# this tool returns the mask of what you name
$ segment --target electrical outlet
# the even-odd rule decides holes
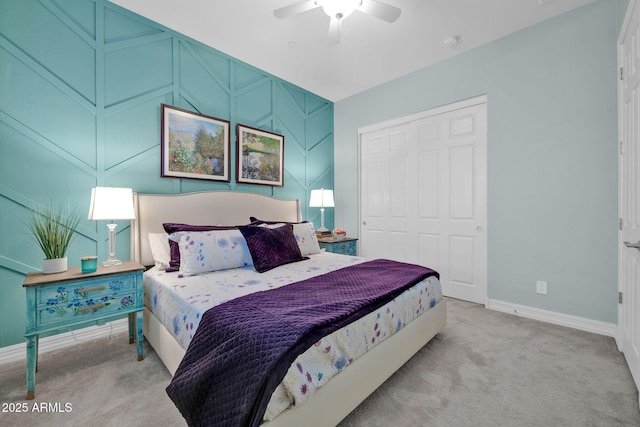
[[[545,281],[537,281],[536,284],[536,290],[538,294],[547,294],[547,282]]]

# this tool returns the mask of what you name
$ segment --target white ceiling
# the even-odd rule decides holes
[[[319,8],[289,18],[279,19],[274,17],[273,10],[302,0],[110,0],[117,4],[245,62],[332,101],[337,101],[411,72],[589,3],[595,0],[382,0],[386,3],[403,9],[400,18],[391,24],[357,11],[343,21],[341,42],[337,45],[329,45],[327,35],[330,18]],[[452,49],[444,45],[444,39],[451,36],[460,36],[460,43]]]

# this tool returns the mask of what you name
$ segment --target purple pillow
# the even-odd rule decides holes
[[[293,224],[285,224],[284,226],[276,228],[271,228],[255,226],[242,226],[238,228],[244,237],[246,241],[253,260],[255,270],[261,273],[282,265],[308,259],[308,257],[303,257],[301,253],[293,232]]]
[[[176,232],[185,231],[200,231],[223,230],[228,230],[235,229],[235,226],[222,226],[200,225],[193,225],[178,223],[163,223],[163,226],[166,232],[170,235]],[[169,267],[166,270],[167,272],[178,271],[180,267],[180,252],[178,243],[169,239],[170,255]]]
[[[272,221],[262,220],[252,216],[250,216],[250,225],[258,225],[265,224],[269,225],[280,224],[299,224],[298,222],[280,221]],[[305,223],[309,222],[305,220],[301,222],[299,223]]]

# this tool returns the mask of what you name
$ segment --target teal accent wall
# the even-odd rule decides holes
[[[488,96],[488,298],[614,324],[617,319],[617,38],[627,6],[627,0],[600,0],[552,19],[338,102],[335,106],[335,168],[336,222],[354,234],[358,229],[358,142],[358,128],[405,116],[483,94]],[[535,280],[548,281],[548,295],[536,295]]]
[[[253,192],[284,199],[301,199],[303,217],[319,225],[320,209],[307,207],[310,189],[333,187],[333,106],[331,102],[104,0],[0,0],[0,235],[0,347],[23,342],[25,319],[25,293],[21,286],[26,272],[40,269],[43,256],[24,226],[25,208],[33,203],[55,201],[77,207],[85,218],[88,211],[91,187],[97,186],[121,186],[145,193],[178,193],[207,190],[229,190]],[[239,123],[285,135],[285,167],[284,188],[235,184],[235,164],[231,168],[232,183],[160,178],[160,103],[166,104],[231,121],[232,164],[235,157],[235,125]],[[83,219],[68,254],[70,266],[79,265],[80,256],[94,254],[106,259],[107,224]],[[125,221],[118,225],[117,256],[122,259],[129,258],[129,229]],[[326,225],[333,228],[333,208],[326,211]]]

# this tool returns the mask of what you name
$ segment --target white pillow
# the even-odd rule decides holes
[[[316,254],[321,252],[315,232],[313,222],[305,222],[303,223],[293,223],[293,232],[301,252],[302,256],[306,256]],[[257,225],[261,227],[272,228],[278,228],[284,226],[286,223],[274,223],[270,224],[264,223],[264,224]]]
[[[237,268],[242,267],[249,264],[250,257],[246,241],[238,229],[231,230],[191,231],[178,232],[169,235],[169,239],[178,243],[181,261],[179,271],[182,275],[189,276],[202,273]]]
[[[304,223],[297,223],[293,225],[293,232],[300,249],[302,256],[306,256],[319,253],[321,252],[315,231],[314,226],[312,222],[308,222]]]
[[[165,270],[169,266],[170,256],[170,250],[168,240],[168,233],[149,233],[148,236],[150,247],[154,261],[155,265],[158,269]]]

